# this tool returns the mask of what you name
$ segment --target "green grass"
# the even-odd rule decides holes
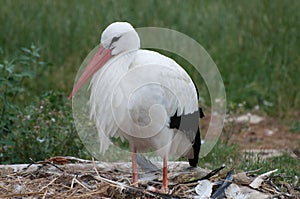
[[[278,169],[278,173],[285,174],[290,177],[299,176],[300,174],[300,169],[299,160],[294,157],[292,157],[288,154],[285,154],[277,157],[273,157],[266,159],[260,159],[260,155],[258,154],[258,161],[242,159],[241,164],[240,162],[239,169],[241,170],[248,171],[260,169],[260,173],[263,173],[271,170]]]
[[[155,26],[171,28],[187,34],[201,43],[210,54],[218,66],[224,80],[228,99],[230,101],[239,102],[246,101],[248,108],[258,104],[271,114],[278,116],[284,116],[287,111],[300,108],[300,93],[299,89],[300,81],[299,53],[300,44],[299,40],[300,2],[296,0],[292,1],[201,1],[151,1],[78,1],[74,0],[60,1],[43,1],[35,0],[19,1],[1,0],[0,15],[0,45],[8,56],[14,56],[16,48],[28,46],[32,43],[44,47],[43,57],[53,64],[47,71],[48,80],[36,79],[36,83],[40,85],[38,89],[30,91],[34,94],[50,89],[59,90],[68,93],[71,89],[76,72],[81,62],[92,48],[98,43],[101,32],[106,26],[114,21],[129,21],[136,27]],[[196,81],[200,88],[204,90],[201,79],[197,78]],[[264,100],[273,103],[272,107],[265,106]],[[208,96],[204,96],[209,104]],[[189,68],[190,75],[194,72]]]
[[[200,160],[199,166],[210,169],[214,169],[218,168],[224,164],[226,165],[226,170],[233,168],[237,172],[243,172],[259,170],[255,173],[260,174],[276,169],[278,169],[277,174],[284,176],[283,180],[290,183],[294,181],[294,176],[300,176],[300,169],[299,160],[294,157],[291,157],[288,153],[277,157],[273,157],[265,159],[262,158],[262,154],[248,154],[246,158],[242,153],[237,145],[228,144],[223,141],[219,141],[211,152],[207,156]],[[298,186],[300,186],[300,182],[298,182]]]

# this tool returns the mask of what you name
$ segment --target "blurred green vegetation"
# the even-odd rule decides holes
[[[47,72],[47,80],[40,78],[35,80],[39,87],[30,91],[32,94],[41,93],[45,90],[59,90],[68,93],[71,89],[75,75],[82,61],[91,49],[98,44],[101,32],[106,26],[115,21],[128,21],[136,27],[153,26],[170,28],[184,33],[198,41],[209,53],[217,65],[224,80],[228,101],[241,102],[245,101],[250,109],[256,104],[269,113],[278,116],[285,116],[286,112],[300,108],[300,80],[299,76],[300,72],[299,62],[300,42],[299,36],[300,24],[300,1],[262,1],[258,0],[250,1],[179,1],[167,0],[162,2],[157,0],[141,1],[124,0],[118,1],[84,1],[68,0],[64,1],[14,0],[1,0],[0,15],[0,46],[4,49],[7,56],[14,56],[16,48],[30,46],[32,42],[44,48],[42,56],[53,64]],[[201,89],[205,90],[202,80],[196,77],[196,82]],[[189,73],[193,75],[194,71],[188,66]],[[208,104],[208,96],[204,96]]]
[[[21,163],[28,162],[30,157],[36,160],[42,160],[49,157],[57,155],[71,155],[85,157],[89,155],[78,137],[73,121],[71,107],[69,102],[64,93],[48,91],[46,91],[40,96],[34,96],[33,101],[26,105],[16,101],[22,100],[30,88],[37,88],[38,85],[34,84],[26,89],[26,84],[31,82],[38,78],[43,78],[39,73],[50,65],[46,62],[42,61],[40,54],[41,49],[32,44],[29,48],[22,48],[14,59],[8,60],[3,57],[3,52],[0,53],[0,98],[2,103],[0,105],[0,163]]]
[[[47,158],[55,156],[68,155],[76,157],[89,158],[90,160],[90,155],[85,149],[78,136],[74,125],[70,105],[65,103],[67,99],[63,93],[53,92],[47,92],[41,96],[41,100],[38,100],[25,107],[17,116],[9,121],[13,124],[10,132],[5,135],[0,135],[0,151],[2,154],[0,157],[1,163],[19,163],[30,162],[30,157],[34,160],[43,160]],[[1,148],[1,144],[3,144],[3,148]]]
[[[289,120],[294,124],[290,130],[298,132],[299,128],[299,122],[294,122],[288,113],[300,110],[300,66],[300,40],[299,36],[300,24],[300,1],[295,0],[287,1],[274,0],[232,1],[190,1],[168,0],[164,1],[152,0],[135,1],[131,0],[112,1],[104,0],[99,1],[93,0],[82,1],[78,0],[44,0],[0,0],[0,23],[1,77],[0,86],[2,99],[0,106],[2,114],[0,140],[0,163],[28,162],[29,157],[42,159],[55,155],[72,155],[82,157],[89,157],[76,135],[71,115],[70,102],[65,98],[71,90],[76,73],[81,63],[86,56],[99,42],[101,32],[106,26],[115,21],[127,21],[136,27],[155,26],[169,28],[182,32],[198,41],[209,53],[217,65],[223,78],[229,103],[237,104],[243,103],[248,110],[257,105],[266,113]],[[212,168],[221,164],[236,161],[239,156],[236,147],[219,142],[215,149],[200,163],[207,162]],[[204,82],[195,72],[191,66],[182,59],[172,55],[192,76],[208,106],[209,98]],[[287,168],[282,164],[286,163],[290,165],[292,174],[299,170],[295,161],[281,157],[270,161],[273,167],[280,166],[285,173]],[[270,165],[269,161],[257,164],[242,161],[241,166],[251,169]],[[8,82],[12,87],[7,87]],[[51,90],[56,92],[47,92]]]

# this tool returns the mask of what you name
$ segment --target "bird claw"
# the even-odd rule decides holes
[[[162,187],[160,190],[161,193],[168,194],[169,192],[169,191],[168,187]]]
[[[149,191],[153,192],[166,194],[170,192],[169,191],[168,187],[162,187],[159,189],[156,188],[152,186],[148,186],[147,189]]]

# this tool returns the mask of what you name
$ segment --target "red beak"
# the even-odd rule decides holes
[[[100,47],[98,51],[97,51],[92,59],[80,77],[73,89],[68,98],[71,99],[78,91],[103,65],[112,57],[111,53],[112,49],[106,49],[101,46]]]

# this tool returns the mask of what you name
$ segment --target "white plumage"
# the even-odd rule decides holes
[[[181,156],[193,157],[192,145],[195,138],[196,132],[191,133],[183,132],[177,129],[170,129],[170,118],[176,114],[177,116],[191,114],[198,111],[198,102],[196,89],[191,79],[184,69],[173,60],[156,52],[140,49],[140,40],[135,30],[129,23],[123,22],[116,22],[107,27],[104,31],[101,38],[101,47],[87,67],[86,71],[93,70],[89,73],[84,72],[81,78],[75,86],[70,96],[71,98],[88,78],[92,77],[90,84],[91,93],[89,102],[90,104],[90,115],[96,124],[100,141],[100,148],[101,152],[105,152],[111,143],[110,137],[120,137],[129,141],[132,151],[156,150],[159,155],[166,159],[171,155],[176,157]]]
[[[100,137],[101,152],[105,152],[110,143],[109,137],[123,137],[128,138],[129,134],[138,137],[151,137],[147,134],[154,134],[146,131],[154,128],[141,129],[143,128],[133,128],[138,124],[143,126],[150,122],[149,110],[154,105],[161,105],[162,110],[157,110],[158,112],[153,114],[154,119],[159,118],[157,125],[156,130],[164,124],[161,134],[162,139],[154,138],[152,142],[146,145],[146,140],[142,139],[134,141],[135,145],[141,145],[141,147],[136,146],[138,151],[151,147],[152,148],[156,146],[154,150],[162,148],[173,136],[163,139],[163,135],[167,134],[168,136],[173,134],[173,129],[171,133],[165,133],[162,131],[168,131],[169,120],[162,122],[163,110],[166,110],[166,117],[169,118],[174,115],[177,110],[177,115],[192,113],[198,110],[197,95],[193,82],[184,70],[175,62],[167,57],[155,52],[144,50],[140,50],[112,58],[112,63],[108,63],[95,74],[91,81],[91,95],[90,99],[91,111],[91,116],[96,122]],[[138,87],[141,83],[146,81],[150,83],[136,93],[129,100],[129,96],[134,88]],[[124,80],[120,83],[121,78],[131,73],[130,78],[125,79],[130,81],[125,82]],[[118,125],[113,113],[119,113]],[[128,132],[123,132],[120,126],[132,130]],[[130,111],[130,117],[124,111]],[[179,154],[175,154],[171,151],[170,153],[178,156]],[[141,66],[141,70],[136,68]],[[161,140],[162,144],[158,144]],[[172,91],[173,95],[169,93]]]

